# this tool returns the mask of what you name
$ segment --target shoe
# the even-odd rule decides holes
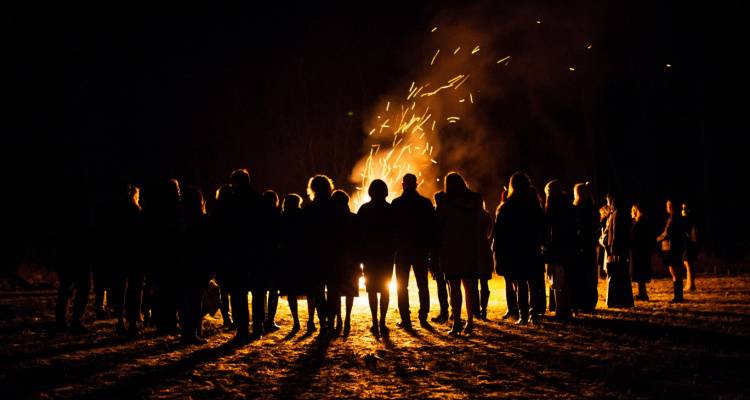
[[[649,296],[646,294],[640,294],[636,296],[636,299],[642,301],[647,301],[649,300]]]
[[[343,326],[341,318],[336,320],[336,324],[334,330],[337,333],[342,331],[342,326]]]
[[[483,310],[481,310],[479,314],[479,319],[481,319],[483,321],[488,321],[487,314],[487,310],[485,309]]]
[[[301,327],[299,323],[300,322],[294,322],[291,332],[294,333],[296,333],[300,331]]]
[[[277,331],[281,329],[278,325],[272,322],[271,323],[265,324],[264,325],[264,330],[263,328],[264,333],[271,333]]]
[[[419,323],[421,327],[429,330],[434,329],[428,321],[426,317],[419,319]]]
[[[251,341],[251,337],[249,333],[245,331],[238,331],[235,335],[230,341],[235,344],[245,344],[250,342]]]
[[[307,325],[307,332],[313,332],[317,330],[316,325],[315,326],[314,322],[308,322]]]
[[[517,319],[515,323],[517,325],[527,325],[528,323],[528,318],[521,317]]]
[[[345,336],[349,335],[349,334],[351,330],[351,325],[349,321],[347,321],[344,323],[343,334]]]
[[[380,335],[379,330],[377,325],[373,324],[370,328],[369,330],[375,337],[379,337]]]
[[[413,331],[413,327],[410,321],[401,321],[396,324],[399,328],[409,331]]]
[[[474,329],[474,324],[472,323],[466,323],[468,324],[464,327],[463,332],[464,335],[469,335],[473,333]]]
[[[536,315],[535,315],[528,317],[528,323],[534,325],[539,325],[541,321],[540,317]]]
[[[449,336],[456,337],[460,336],[461,332],[462,332],[464,327],[462,322],[458,321],[453,323],[452,328],[448,333]]]
[[[254,341],[262,339],[263,335],[263,332],[254,332],[249,336],[249,340],[252,341]]]
[[[381,322],[379,326],[379,328],[381,335],[385,335],[388,334],[389,330],[384,322]]]
[[[444,323],[448,321],[448,317],[447,313],[441,313],[436,317],[431,318],[432,323],[433,322],[440,323]]]
[[[501,318],[504,319],[518,319],[519,317],[518,312],[508,310]]]

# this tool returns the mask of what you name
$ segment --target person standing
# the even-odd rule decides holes
[[[629,223],[626,215],[618,210],[615,197],[610,195],[610,204],[612,208],[608,215],[605,227],[599,242],[605,250],[605,271],[607,275],[607,289],[606,302],[608,307],[620,307],[624,308],[633,307],[634,303],[630,278],[628,257],[629,253]]]
[[[588,184],[584,183],[578,183],[574,187],[573,211],[575,235],[575,240],[568,280],[571,296],[571,305],[574,310],[585,312],[593,312],[598,301],[598,271],[596,254],[599,226],[598,214],[595,208]]]
[[[279,207],[279,198],[275,191],[271,190],[266,190],[262,195],[265,208],[264,212],[268,214],[267,228],[264,233],[265,260],[263,269],[264,297],[267,291],[266,308],[267,311],[264,323],[264,333],[270,333],[281,329],[275,322],[275,317],[277,312],[279,295],[278,284],[280,268],[279,269],[280,261],[279,242],[281,218],[281,211]]]
[[[569,280],[574,277],[570,272],[575,246],[575,227],[573,217],[573,210],[569,201],[566,197],[558,180],[552,180],[545,187],[545,230],[543,252],[546,264],[547,277],[550,283],[550,289],[554,291],[554,296],[556,305],[555,312],[555,319],[565,321],[571,318],[571,296]]]
[[[393,201],[392,206],[396,239],[396,270],[398,307],[401,319],[399,326],[405,329],[412,329],[410,314],[408,287],[410,271],[413,267],[420,301],[418,316],[419,323],[423,326],[430,325],[427,321],[430,305],[430,298],[428,286],[428,264],[430,256],[430,249],[435,226],[434,210],[431,201],[417,192],[417,177],[411,173],[404,175],[402,182],[403,193]]]
[[[630,232],[630,271],[632,280],[638,284],[638,294],[635,299],[646,301],[649,300],[646,284],[651,281],[652,271],[651,257],[654,244],[654,236],[650,227],[643,213],[639,204],[635,202],[631,209],[632,222]]]
[[[372,320],[371,332],[376,336],[387,334],[386,319],[390,295],[388,286],[393,276],[395,247],[394,246],[394,222],[393,211],[390,204],[386,201],[388,190],[386,183],[379,179],[372,181],[368,189],[370,200],[362,205],[357,213],[357,226],[359,231],[360,251],[359,257],[362,261],[366,287]],[[378,305],[381,313],[378,319]]]
[[[543,281],[540,289],[537,280],[540,273],[544,275],[544,266],[541,254],[544,220],[544,215],[537,197],[534,193],[529,177],[521,172],[516,172],[510,179],[507,200],[500,205],[497,213],[494,232],[494,248],[496,263],[496,270],[511,281],[515,292],[519,318],[515,324],[538,323],[540,317],[544,312],[543,304],[537,296],[544,296]]]
[[[444,196],[436,210],[436,215],[438,238],[438,261],[440,265],[440,270],[444,272],[450,285],[451,306],[453,313],[453,322],[452,329],[448,332],[452,336],[457,336],[462,333],[469,334],[473,333],[474,303],[478,300],[477,287],[477,279],[480,263],[485,262],[483,255],[480,251],[480,240],[487,241],[480,232],[480,223],[482,216],[482,200],[479,194],[470,190],[462,176],[454,171],[446,175],[444,182]],[[467,312],[467,322],[465,328],[461,319],[463,301],[461,290],[462,284],[465,292],[465,304]]]
[[[332,200],[346,214],[346,223],[343,227],[343,232],[339,237],[341,241],[337,249],[339,262],[338,266],[339,268],[336,274],[337,282],[337,295],[345,297],[345,317],[343,323],[343,335],[349,335],[351,328],[351,314],[353,306],[354,298],[359,296],[359,280],[363,273],[359,263],[356,258],[356,250],[357,244],[356,235],[352,235],[352,232],[356,232],[355,219],[356,221],[356,214],[352,213],[349,207],[350,196],[341,190],[335,190],[332,195]],[[340,297],[334,300],[334,305],[336,317],[336,325],[335,329],[338,333],[342,328],[341,306]]]
[[[180,270],[175,278],[179,283],[179,316],[182,342],[192,344],[206,344],[206,340],[202,338],[202,298],[209,281],[208,264],[206,247],[207,239],[207,232],[205,204],[202,194],[197,188],[187,187],[183,192],[180,210],[180,226],[179,246]]]
[[[303,252],[303,231],[301,211],[302,198],[294,193],[285,195],[282,205],[282,221],[280,239],[280,252],[282,260],[282,273],[279,283],[282,296],[286,295],[293,321],[292,334],[300,331],[300,323],[298,315],[298,297],[304,295],[305,291],[306,273],[309,269],[304,268],[305,260]],[[312,298],[308,297],[308,308],[310,316],[309,323],[314,327],[312,320],[314,313],[314,305]]]
[[[674,204],[669,198],[666,202],[666,210],[667,216],[663,230],[656,240],[660,245],[661,253],[663,262],[670,272],[673,282],[673,303],[680,303],[684,301],[682,275],[679,266],[681,267],[685,243],[683,236],[683,231],[679,215],[675,215]]]

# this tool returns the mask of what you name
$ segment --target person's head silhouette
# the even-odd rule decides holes
[[[377,179],[372,181],[369,187],[368,192],[369,197],[373,200],[378,201],[384,201],[388,195],[388,188],[386,184],[383,180]]]
[[[282,208],[283,212],[287,213],[294,210],[299,210],[301,206],[302,200],[300,196],[295,193],[290,193],[285,196],[282,204]]]
[[[408,173],[403,177],[402,182],[402,187],[404,192],[415,191],[417,187],[417,178],[414,174]]]
[[[308,182],[307,191],[309,197],[313,202],[317,199],[329,198],[333,190],[333,183],[331,179],[325,175],[320,174],[311,178]]]

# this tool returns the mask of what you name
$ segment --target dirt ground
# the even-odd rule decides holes
[[[563,325],[546,319],[541,326],[517,326],[500,318],[505,311],[504,290],[501,278],[491,280],[490,322],[480,322],[473,336],[457,338],[447,336],[448,326],[433,324],[433,331],[421,328],[416,323],[417,296],[413,279],[411,302],[415,331],[410,334],[394,326],[399,319],[393,295],[388,320],[391,334],[378,340],[369,333],[369,313],[364,292],[355,300],[352,331],[348,337],[320,337],[302,332],[290,337],[291,319],[285,299],[280,301],[278,322],[282,329],[260,340],[239,347],[228,344],[231,334],[220,330],[221,316],[205,319],[211,339],[206,346],[184,346],[174,337],[158,337],[149,329],[141,340],[127,340],[114,334],[114,320],[93,322],[91,333],[79,336],[50,332],[55,297],[53,292],[0,292],[0,392],[3,398],[468,398],[493,397],[522,398],[750,398],[750,277],[700,277],[698,293],[688,293],[686,304],[670,305],[671,281],[657,280],[650,285],[651,301],[636,303],[635,309],[605,309],[603,280],[600,284],[599,310]],[[435,287],[432,281],[432,316],[438,309]],[[307,316],[305,301],[300,302],[302,320]]]

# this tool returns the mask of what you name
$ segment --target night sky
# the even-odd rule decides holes
[[[483,193],[490,208],[497,203],[497,189],[516,170],[523,169],[540,188],[553,177],[570,184],[590,180],[600,198],[608,190],[644,202],[657,218],[667,195],[690,201],[706,231],[709,250],[729,260],[747,254],[746,212],[738,190],[740,173],[747,171],[740,140],[747,130],[741,123],[747,101],[729,99],[744,92],[746,78],[740,79],[741,29],[734,5],[689,5],[685,2],[554,2],[488,2],[472,4],[442,2],[374,3],[368,6],[305,5],[234,9],[24,9],[6,14],[5,60],[10,62],[5,140],[6,231],[19,233],[10,240],[15,256],[47,247],[72,219],[83,220],[101,192],[124,181],[139,183],[175,177],[185,185],[199,186],[209,198],[233,168],[247,167],[257,188],[303,193],[307,177],[324,172],[347,191],[354,189],[347,179],[355,162],[364,154],[364,125],[381,98],[417,75],[413,64],[428,59],[435,49],[429,38],[431,27],[471,25],[493,37],[483,51],[512,56],[510,64],[487,81],[489,96],[478,107],[491,133],[486,139],[486,157],[502,157],[488,169],[441,164],[441,174],[453,168],[466,172],[471,187]]]

